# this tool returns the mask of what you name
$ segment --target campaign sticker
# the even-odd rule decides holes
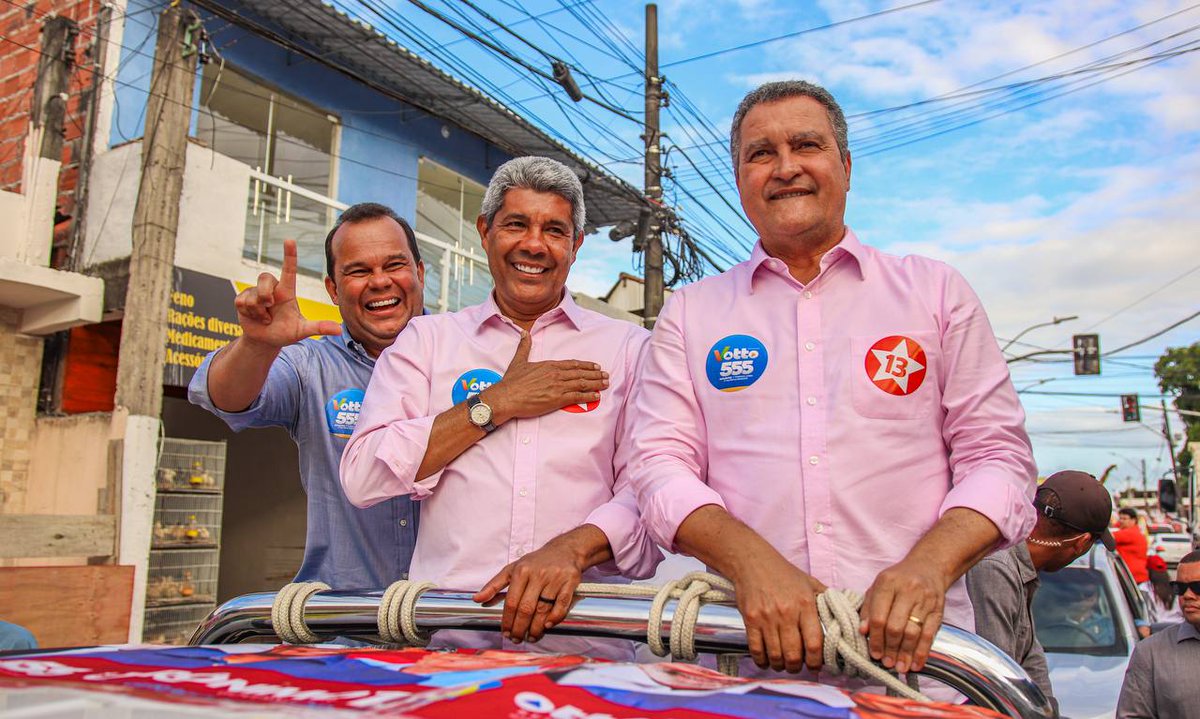
[[[928,361],[923,348],[913,339],[902,336],[890,336],[879,340],[867,351],[865,358],[865,369],[868,377],[877,388],[892,395],[905,396],[914,393],[922,384],[925,378]]]
[[[336,394],[326,403],[325,408],[328,427],[331,434],[341,438],[349,438],[357,425],[365,392],[363,389],[354,388],[342,391]]]
[[[466,400],[470,397],[479,394],[501,380],[502,376],[496,372],[488,369],[477,368],[463,373],[454,383],[452,390],[452,404],[456,405]]]
[[[571,404],[561,408],[564,411],[571,413],[585,413],[590,412],[598,408],[600,404],[600,399],[585,403],[577,404]]]
[[[763,343],[751,335],[729,335],[718,341],[709,351],[706,362],[706,375],[713,388],[726,392],[740,391],[754,384],[764,373],[768,363],[768,353]]]

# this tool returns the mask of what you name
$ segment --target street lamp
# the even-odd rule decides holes
[[[1002,352],[1007,351],[1010,346],[1017,342],[1022,336],[1035,329],[1048,326],[1057,325],[1063,322],[1078,319],[1078,316],[1072,315],[1071,316],[1055,317],[1050,321],[1032,325],[1024,329],[1006,343],[1002,349]]]

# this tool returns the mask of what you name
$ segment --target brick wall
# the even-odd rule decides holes
[[[67,215],[74,215],[74,196],[86,109],[92,81],[92,55],[98,53],[95,44],[97,15],[101,6],[100,0],[13,0],[0,2],[0,190],[21,192],[22,163],[32,107],[33,92],[40,55],[42,25],[47,17],[54,14],[70,18],[78,24],[79,32],[74,41],[74,68],[70,78],[63,155],[63,168],[59,178],[59,211]]]
[[[42,339],[17,334],[17,329],[22,311],[0,307],[0,513],[18,512],[23,509],[27,490],[33,437],[36,415],[36,400],[43,347]]]

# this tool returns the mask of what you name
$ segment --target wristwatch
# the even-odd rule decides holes
[[[485,431],[485,433],[490,433],[498,428],[492,422],[493,413],[492,408],[481,399],[480,395],[476,394],[471,396],[467,399],[468,415],[470,422]]]

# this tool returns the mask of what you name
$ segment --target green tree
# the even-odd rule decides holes
[[[1200,413],[1200,341],[1186,347],[1168,348],[1157,361],[1154,370],[1161,389],[1164,393],[1174,396],[1174,405],[1177,409]],[[1200,441],[1200,416],[1185,414],[1182,417],[1185,424],[1188,441]],[[1182,476],[1186,477],[1193,459],[1192,453],[1186,445],[1177,454],[1177,462]]]

